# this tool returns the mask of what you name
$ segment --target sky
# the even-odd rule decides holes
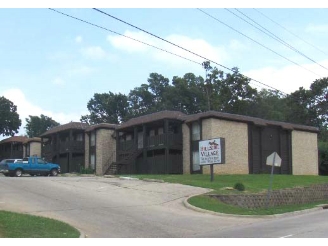
[[[13,1],[0,6],[0,94],[13,102],[16,106],[22,122],[18,135],[25,134],[25,120],[29,115],[38,116],[43,114],[62,124],[80,120],[81,115],[88,114],[87,103],[95,93],[122,93],[127,95],[131,90],[147,82],[150,73],[158,73],[171,80],[175,76],[182,76],[187,73],[193,73],[198,76],[205,76],[205,72],[200,64],[207,59],[213,61],[212,65],[225,72],[231,72],[225,68],[239,67],[239,72],[253,79],[250,84],[254,87],[270,89],[265,84],[289,94],[303,86],[306,90],[315,80],[328,76],[328,4],[324,5],[321,1],[314,1],[311,7],[300,1],[297,6],[278,1],[268,6],[263,5],[263,1],[247,1],[247,5],[242,1],[230,1],[225,5],[217,5],[212,2],[188,1],[188,6],[180,5],[171,0],[156,6],[153,1],[121,1],[112,5],[101,1],[94,1],[90,7],[90,1],[79,1],[79,5],[69,5],[63,1],[20,1]],[[200,56],[190,53],[97,11],[91,8],[96,8],[192,52]],[[91,25],[56,12],[49,8],[93,24]],[[132,40],[127,37],[141,41],[157,48]],[[127,36],[123,37],[114,32]]]

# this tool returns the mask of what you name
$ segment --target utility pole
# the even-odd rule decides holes
[[[209,88],[210,82],[208,78],[208,71],[212,69],[211,65],[210,67],[210,62],[208,61],[204,62],[203,61],[202,65],[205,70],[206,73],[205,78],[205,84],[204,84],[205,86],[207,97],[208,110],[209,112],[211,108],[210,103]]]

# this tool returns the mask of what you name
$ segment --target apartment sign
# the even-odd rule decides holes
[[[215,139],[205,140],[199,142],[199,151],[200,165],[202,165],[223,164],[225,161],[224,148],[225,150],[225,142],[223,138],[217,138]]]

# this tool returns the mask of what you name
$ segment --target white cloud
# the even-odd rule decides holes
[[[213,46],[204,40],[202,39],[193,39],[185,36],[179,35],[169,35],[166,39],[171,42],[206,58],[221,63],[228,60],[228,54],[223,47],[217,46]],[[185,51],[179,48],[166,43],[163,47],[166,50],[194,61],[197,61],[201,63],[206,59],[201,58],[187,51]],[[183,60],[174,56],[161,51],[156,51],[154,56],[159,60],[163,60],[169,62],[179,62],[183,61]]]
[[[108,35],[107,37],[107,41],[109,41],[115,48],[127,51],[128,52],[143,52],[147,50],[148,46],[139,42],[133,40],[122,36],[116,36]],[[150,36],[142,32],[137,32],[125,31],[124,35],[143,42],[154,45],[152,40]]]
[[[50,54],[46,57],[50,60],[53,61],[59,61],[61,62],[73,59],[75,57],[71,54],[66,52],[57,52],[55,53]]]
[[[231,40],[229,46],[230,49],[235,50],[237,51],[246,49],[247,48],[246,45],[245,45],[241,42],[237,40]]]
[[[109,56],[107,54],[101,47],[97,46],[94,46],[90,47],[81,49],[81,53],[87,58],[99,60],[97,59],[103,59]]]
[[[65,85],[65,81],[63,79],[59,78],[55,78],[53,81],[53,84],[58,86],[62,86]]]
[[[271,86],[282,91],[286,93],[290,93],[295,91],[299,89],[299,87],[304,87],[305,89],[309,89],[310,85],[317,79],[324,77],[328,77],[328,73],[323,71],[317,64],[304,64],[301,66],[307,69],[302,69],[301,67],[294,65],[284,67],[279,69],[277,68],[269,67],[243,72],[242,73],[251,78]],[[328,60],[325,60],[318,63],[326,67],[328,66]],[[256,82],[252,81],[252,86],[260,85]],[[308,70],[309,70],[317,74],[310,73]],[[261,84],[260,87],[263,87]],[[269,89],[265,87],[264,88]]]
[[[202,39],[194,39],[186,36],[173,34],[163,38],[175,44],[202,56],[220,63],[229,59],[229,55],[228,54],[223,47],[218,46],[214,46],[210,44],[206,41]],[[129,52],[140,52],[147,53],[157,60],[163,61],[171,64],[174,63],[174,64],[183,63],[184,59],[138,42],[134,41],[122,36],[113,36],[109,35],[107,39],[115,48],[123,50]],[[123,34],[125,35],[138,40],[157,47],[175,54],[200,63],[206,60],[197,56],[176,46],[170,44],[154,38],[142,32],[135,32],[127,31]]]
[[[75,39],[75,42],[78,43],[82,43],[83,39],[81,36],[77,36]]]
[[[319,25],[309,24],[306,28],[306,32],[317,32],[315,33],[320,32],[328,32],[328,27],[327,23],[326,25]]]
[[[61,124],[65,124],[71,121],[79,121],[81,116],[87,113],[83,112],[79,113],[71,113],[55,112],[43,109],[39,106],[35,105],[28,100],[23,92],[20,89],[15,88],[4,91],[3,96],[13,102],[17,107],[17,112],[19,116],[22,121],[22,124],[17,135],[25,134],[25,128],[26,124],[25,119],[29,117],[29,115],[38,116],[42,114],[50,117]]]
[[[67,72],[69,76],[83,76],[88,75],[94,72],[95,70],[96,69],[86,66],[78,66],[80,67],[76,67],[71,69]]]

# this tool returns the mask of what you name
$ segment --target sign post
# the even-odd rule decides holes
[[[199,156],[200,160],[199,165],[210,165],[211,182],[213,182],[214,178],[214,164],[224,164],[225,162],[225,139],[223,138],[217,138],[215,139],[205,140],[199,142]]]
[[[269,205],[269,201],[271,196],[272,184],[273,179],[274,169],[275,166],[280,167],[281,165],[281,161],[282,161],[279,155],[275,152],[274,152],[269,156],[268,156],[266,161],[266,165],[271,165],[272,167],[271,171],[270,182],[268,190],[267,198],[266,203],[266,209],[268,209]]]
[[[214,166],[212,163],[210,166],[211,182],[213,182],[214,178]]]

